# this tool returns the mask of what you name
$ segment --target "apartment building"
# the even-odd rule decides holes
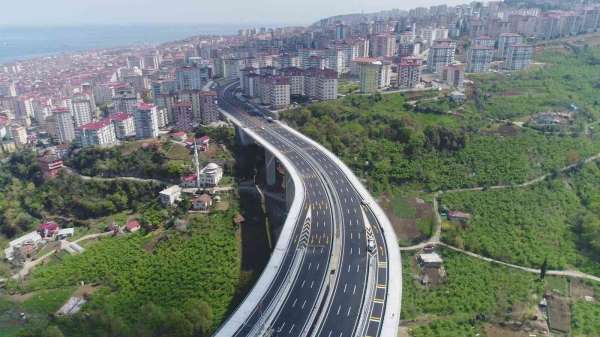
[[[98,146],[105,147],[114,145],[118,143],[114,126],[110,118],[106,118],[99,121],[89,123],[81,126],[77,129],[79,145],[83,147]]]
[[[493,59],[494,51],[492,47],[481,45],[475,45],[470,48],[467,53],[467,72],[476,73],[487,72],[490,70],[490,66]]]
[[[419,58],[413,57],[402,57],[399,64],[397,66],[398,77],[397,84],[397,88],[415,88],[417,84],[419,84],[421,80],[421,70],[423,61]]]
[[[436,40],[430,48],[428,56],[428,70],[433,73],[437,73],[444,66],[450,64],[454,62],[455,58],[456,43],[451,40]]]
[[[153,104],[139,103],[134,112],[136,135],[136,139],[143,139],[154,138],[158,137],[159,132],[158,117],[158,111],[157,107]]]
[[[531,63],[533,59],[534,48],[532,45],[522,44],[516,44],[510,46],[507,50],[506,55],[506,59],[504,63],[504,69],[513,71],[522,70],[528,68]]]

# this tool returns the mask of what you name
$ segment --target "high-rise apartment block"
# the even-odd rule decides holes
[[[263,84],[261,96],[261,100],[263,104],[268,104],[274,109],[280,109],[288,107],[290,104],[290,83],[289,79],[283,76],[267,76],[263,78]]]
[[[465,68],[465,64],[456,63],[452,64],[445,65],[440,68],[440,77],[441,81],[450,86],[457,87],[462,87],[464,82]]]
[[[75,138],[75,131],[73,119],[70,110],[66,108],[57,108],[53,110],[53,114],[55,117],[56,133],[58,137],[58,141],[61,143],[71,143]]]
[[[188,90],[199,90],[210,80],[211,76],[211,68],[194,64],[181,67],[176,70],[176,77],[177,89],[181,91]]]
[[[175,124],[178,130],[189,131],[193,130],[193,113],[192,106],[191,102],[179,102],[175,104],[174,111]]]
[[[88,99],[84,97],[76,97],[71,100],[70,106],[76,128],[86,124],[91,123],[95,116],[95,109],[92,105],[92,102]]]
[[[125,139],[130,137],[135,136],[135,127],[134,116],[133,114],[129,114],[122,112],[111,114],[110,119],[114,126],[115,134],[118,139]]]
[[[473,39],[472,44],[474,46],[479,46],[488,47],[494,49],[496,44],[496,40],[490,36],[482,35]]]
[[[455,58],[456,43],[451,40],[436,40],[433,44],[429,50],[428,61],[428,70],[433,73],[437,73],[444,66],[453,63]]]
[[[379,34],[371,37],[370,48],[372,57],[391,57],[395,55],[396,49],[395,37],[391,34]]]
[[[361,58],[354,61],[358,64],[359,70],[360,92],[365,93],[373,93],[381,89],[389,87],[391,79],[391,64],[388,62],[373,58]]]
[[[141,103],[136,107],[134,115],[135,116],[135,120],[136,138],[141,139],[154,138],[158,137],[159,132],[158,119],[158,111],[156,106],[152,104]]]
[[[523,38],[521,35],[513,33],[502,33],[498,38],[498,47],[497,56],[502,59],[506,58],[509,47],[516,44],[523,44]]]
[[[16,97],[17,95],[17,91],[14,82],[10,81],[1,81],[0,84],[0,96],[11,97]]]
[[[417,84],[419,84],[421,80],[421,70],[423,61],[419,58],[413,57],[402,57],[400,62],[397,66],[398,71],[398,75],[397,86],[400,88],[415,88]]]
[[[507,70],[522,70],[528,68],[531,63],[533,58],[534,48],[533,46],[525,44],[515,44],[510,46],[507,50],[505,57],[504,68]]]
[[[98,121],[93,122],[80,126],[77,131],[79,144],[83,147],[98,146],[105,147],[115,145],[118,143],[115,132],[115,128],[109,117]]]
[[[219,120],[220,114],[218,109],[218,105],[217,98],[218,96],[216,92],[212,91],[202,91],[200,94],[200,106],[201,116],[200,120],[202,124],[206,125],[220,121]]]
[[[490,67],[493,57],[494,53],[494,49],[490,47],[481,45],[476,45],[471,47],[468,51],[467,56],[467,72],[477,73],[486,72],[490,71]]]
[[[336,72],[330,69],[325,69],[321,70],[315,69],[308,69],[305,75],[305,92],[308,97],[319,100],[333,100],[337,98],[338,90],[338,76]]]
[[[122,93],[124,94],[119,94],[115,95],[112,99],[113,105],[113,111],[116,112],[134,113],[141,100],[134,94]]]

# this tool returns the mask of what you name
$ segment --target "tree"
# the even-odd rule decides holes
[[[44,337],[64,337],[64,335],[62,331],[56,326],[49,326],[45,332],[43,336]]]
[[[548,264],[547,257],[545,258],[540,270],[540,280],[544,280],[545,277],[547,272]]]
[[[187,302],[184,306],[183,310],[184,314],[189,321],[193,323],[194,337],[200,337],[207,336],[210,332],[212,325],[213,315],[211,307],[205,302],[201,300],[197,299],[192,299]]]

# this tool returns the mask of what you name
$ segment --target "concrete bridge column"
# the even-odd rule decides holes
[[[289,210],[291,206],[294,199],[295,192],[294,189],[294,185],[293,180],[287,171],[284,178],[285,180],[285,190],[286,208]]]
[[[268,186],[272,186],[276,184],[276,172],[277,162],[275,156],[267,150],[265,148],[265,168],[266,182]]]
[[[246,134],[243,129],[237,126],[235,128],[236,140],[240,145],[245,146],[249,145],[253,143],[252,139],[247,135]]]

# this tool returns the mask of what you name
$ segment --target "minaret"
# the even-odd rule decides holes
[[[196,171],[196,187],[199,188],[200,188],[200,173],[199,160],[197,146],[196,140],[194,138],[194,164]]]

